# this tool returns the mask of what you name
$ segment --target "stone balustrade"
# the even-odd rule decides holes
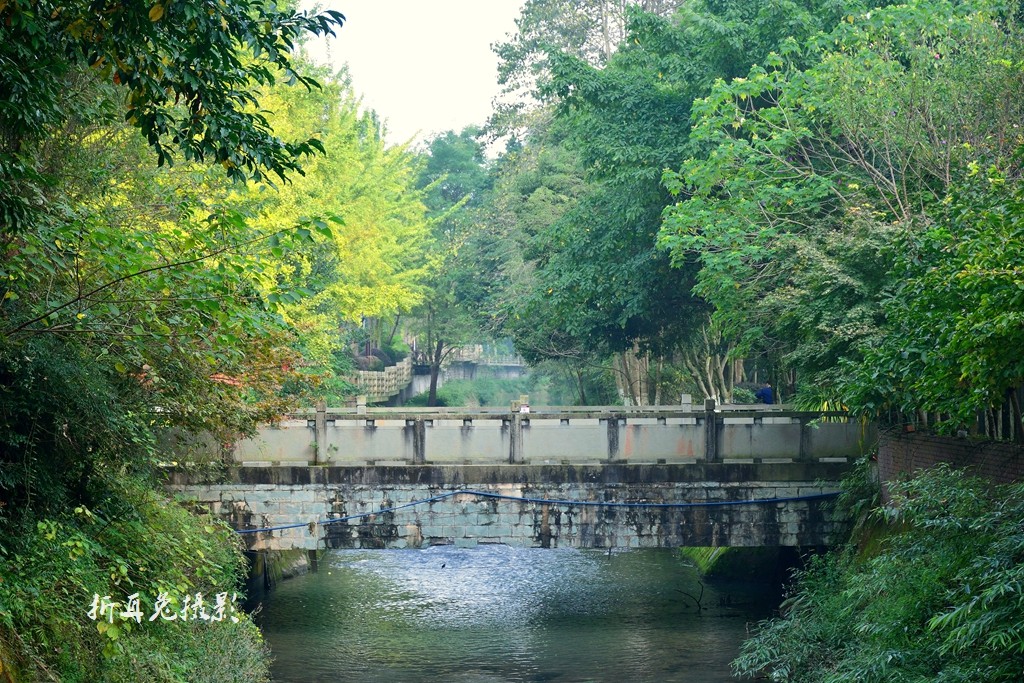
[[[874,426],[849,419],[844,413],[757,409],[751,406],[724,410],[710,402],[701,409],[685,406],[637,407],[535,408],[528,412],[491,409],[421,409],[389,408],[324,409],[291,415],[279,423],[265,427],[255,437],[236,443],[230,457],[237,463],[252,466],[287,465],[517,464],[652,463],[680,464],[701,462],[752,463],[819,461],[845,462],[861,454],[876,439]]]

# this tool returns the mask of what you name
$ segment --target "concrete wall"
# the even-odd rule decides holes
[[[502,463],[570,464],[609,462],[645,463],[746,462],[774,462],[835,459],[844,461],[861,455],[863,446],[875,442],[874,427],[833,417],[834,421],[820,420],[821,414],[784,411],[698,411],[669,407],[657,409],[547,409],[526,414],[493,411],[386,409],[347,411],[324,410],[286,419],[278,425],[263,428],[255,438],[238,442],[232,456],[235,462],[254,465],[313,463],[337,465],[423,463],[493,464]]]
[[[239,530],[301,525],[296,528],[243,535],[252,550],[325,547],[404,548],[440,544],[475,545],[483,542],[542,547],[572,546],[586,548],[712,546],[820,546],[835,543],[845,524],[832,518],[823,499],[720,505],[729,501],[753,501],[811,496],[835,490],[846,465],[839,463],[776,464],[487,466],[287,467],[236,468],[224,481],[203,484],[193,473],[171,472],[168,489],[203,505]],[[468,489],[520,498],[605,503],[696,503],[700,506],[680,508],[589,506],[487,498],[468,493],[448,494]],[[394,510],[388,510],[441,495],[444,499]],[[372,515],[337,523],[329,521],[355,515]]]
[[[523,365],[511,365],[478,363],[471,360],[454,360],[441,369],[445,381],[464,380],[471,380],[484,378],[505,379],[516,379],[525,376],[527,372],[527,367]]]

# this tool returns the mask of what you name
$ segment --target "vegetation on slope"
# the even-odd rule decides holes
[[[875,552],[860,553],[853,548],[815,559],[799,578],[779,617],[761,624],[733,665],[737,673],[793,683],[973,682],[1008,683],[1019,681],[1024,667],[1024,545],[1024,484],[998,486],[940,467],[894,487],[892,503],[876,511],[890,530]]]

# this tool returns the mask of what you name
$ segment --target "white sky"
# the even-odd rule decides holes
[[[489,49],[492,43],[505,40],[507,34],[512,34],[524,0],[318,0],[322,7],[342,11],[347,20],[334,39],[313,41],[308,47],[314,59],[340,68],[347,61],[355,91],[362,96],[365,107],[375,109],[386,122],[388,143],[397,144],[414,138],[421,140],[448,129],[459,130],[470,124],[484,124],[491,111],[491,100],[497,93],[497,56]]]

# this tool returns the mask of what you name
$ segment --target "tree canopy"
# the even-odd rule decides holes
[[[996,241],[1012,250],[1013,227],[1000,217],[1018,194],[1019,168],[1020,35],[1010,16],[984,4],[920,2],[849,15],[834,28],[804,42],[789,41],[744,77],[718,83],[710,95],[696,103],[694,137],[702,150],[664,179],[681,200],[667,211],[660,241],[681,265],[698,257],[701,265],[696,291],[714,305],[716,321],[751,348],[773,347],[805,375],[809,392],[872,412],[894,408],[911,413],[920,409],[956,416],[949,423],[962,423],[973,411],[995,407],[1022,379],[1012,364],[981,364],[989,334],[953,338],[947,329],[964,329],[963,316],[981,325],[962,305],[978,287],[999,287],[995,264],[970,270],[959,244],[975,235],[982,241],[963,245],[976,258],[987,259]],[[944,290],[952,296],[945,308],[936,299]],[[1003,249],[999,256],[1013,262],[1017,255]],[[989,307],[985,314],[1006,320]]]

